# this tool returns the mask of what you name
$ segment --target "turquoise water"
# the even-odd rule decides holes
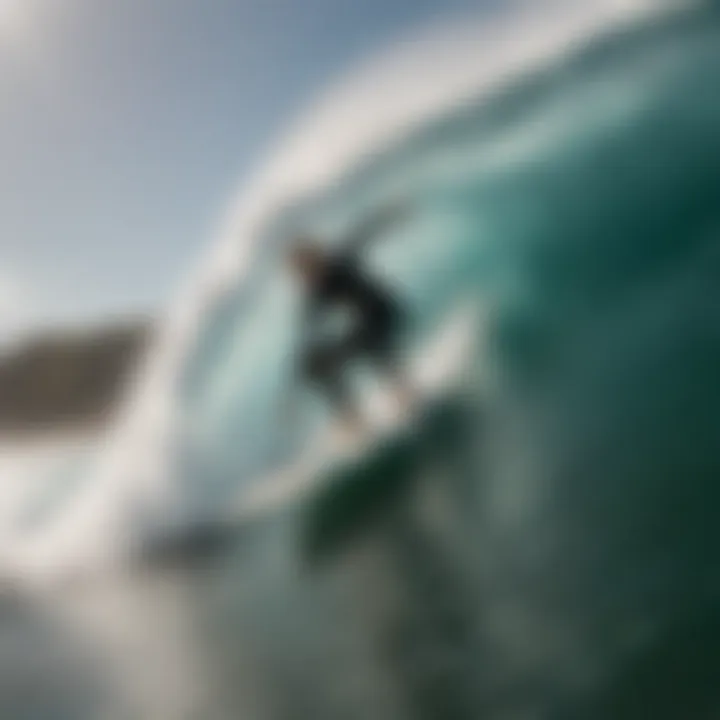
[[[713,3],[605,37],[479,101],[456,109],[349,170],[341,182],[268,218],[247,284],[226,296],[207,318],[183,363],[177,400],[184,440],[175,447],[174,480],[183,505],[204,519],[193,535],[152,555],[152,572],[136,570],[116,582],[113,607],[129,607],[142,616],[128,636],[151,647],[175,681],[157,681],[156,717],[331,719],[340,718],[543,720],[705,719],[720,714],[719,561],[720,294],[720,14]],[[301,421],[288,428],[278,425],[276,408],[291,369],[295,297],[280,263],[284,237],[295,228],[343,229],[398,193],[413,200],[414,216],[376,244],[367,261],[396,286],[415,312],[409,348],[445,323],[459,305],[470,303],[481,310],[471,367],[457,391],[425,410],[413,433],[386,439],[353,466],[331,466],[322,492],[229,530],[206,519],[297,453],[323,421],[323,409],[303,395]],[[80,616],[103,591],[79,586],[63,596],[63,606]]]
[[[208,316],[182,370],[180,413],[188,419],[190,443],[198,444],[193,456],[203,472],[236,485],[239,478],[261,477],[276,465],[280,442],[274,428],[279,395],[290,382],[297,300],[282,263],[283,241],[296,230],[350,227],[374,208],[397,196],[409,198],[414,210],[410,220],[378,240],[367,258],[371,268],[391,282],[413,311],[417,339],[444,323],[460,302],[472,301],[488,320],[478,329],[477,379],[484,395],[503,408],[533,399],[539,410],[557,402],[580,353],[588,354],[587,362],[609,365],[630,341],[638,343],[641,323],[660,324],[677,304],[672,292],[690,302],[680,283],[695,262],[707,269],[715,243],[719,146],[715,9],[706,9],[608,38],[475,104],[470,103],[353,169],[329,192],[297,203],[267,223],[249,281]],[[311,399],[303,398],[309,427],[320,420]],[[648,317],[634,325],[631,316],[642,314],[646,302]],[[619,334],[596,347],[602,332]]]
[[[191,476],[212,477],[219,491],[271,468],[281,452],[271,409],[292,352],[292,296],[274,262],[288,227],[345,226],[398,192],[413,199],[415,214],[409,223],[381,240],[368,260],[396,284],[415,310],[418,337],[442,323],[459,303],[471,299],[488,317],[478,331],[477,356],[458,405],[463,419],[450,455],[420,431],[423,443],[384,448],[326,495],[283,516],[236,567],[257,595],[242,615],[255,625],[256,651],[266,659],[269,688],[277,688],[273,717],[560,718],[705,718],[718,712],[718,481],[720,204],[720,28],[716,9],[710,7],[611,37],[477,105],[469,104],[358,167],[340,185],[275,219],[265,241],[267,267],[256,272],[257,289],[210,324],[187,382],[185,400],[200,433],[213,438],[212,452],[198,451]]]

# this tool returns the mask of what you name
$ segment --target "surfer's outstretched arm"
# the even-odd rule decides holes
[[[409,213],[409,208],[407,204],[402,202],[396,202],[383,207],[362,222],[348,233],[340,245],[346,254],[358,254],[364,250],[369,243],[377,238],[389,228],[405,219]]]

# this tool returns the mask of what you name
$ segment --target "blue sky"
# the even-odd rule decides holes
[[[242,178],[258,164],[297,112],[342,71],[413,28],[478,8],[483,0],[109,0],[0,0],[0,329],[45,317],[92,318],[110,312],[161,307],[210,241],[220,215]]]

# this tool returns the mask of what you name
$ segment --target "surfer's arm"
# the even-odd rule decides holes
[[[404,203],[395,203],[385,206],[365,220],[347,234],[341,244],[344,254],[353,255],[362,252],[370,242],[374,240],[391,227],[405,219],[408,214],[408,206]]]

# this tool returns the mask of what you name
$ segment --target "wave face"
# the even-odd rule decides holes
[[[264,602],[253,607],[269,629],[258,642],[271,648],[274,683],[306,651],[358,663],[348,671],[367,690],[328,691],[325,678],[303,670],[298,686],[284,685],[287,717],[333,717],[350,707],[367,707],[368,717],[464,718],[483,717],[700,717],[720,710],[712,679],[720,668],[717,642],[718,491],[719,363],[720,183],[720,41],[717,11],[706,8],[616,34],[479,102],[467,104],[366,161],[329,190],[296,202],[271,219],[243,295],[232,296],[204,327],[180,389],[195,445],[184,461],[192,507],[272,469],[288,443],[303,444],[312,429],[280,441],[273,410],[292,352],[293,301],[280,268],[281,238],[293,227],[341,227],[398,192],[413,197],[418,212],[411,222],[379,243],[369,261],[400,287],[416,312],[419,338],[443,323],[459,303],[473,302],[487,318],[478,331],[476,356],[462,395],[471,409],[456,436],[466,442],[447,456],[412,462],[433,443],[385,450],[365,461],[366,495],[332,496],[295,510],[283,528],[306,528],[313,548],[330,549],[329,590],[318,590],[311,575],[296,586],[287,578],[257,580]],[[298,546],[285,536],[286,571],[298,561]],[[679,657],[693,669],[675,681]],[[357,634],[374,636],[377,645],[364,648]],[[348,649],[329,641],[328,633],[344,636]],[[352,614],[327,618],[336,603]],[[299,646],[283,656],[282,638]],[[374,661],[385,673],[371,681]],[[371,600],[373,586],[389,596]]]
[[[664,314],[678,313],[678,297],[669,295],[674,281],[682,302],[690,302],[688,288],[680,284],[695,262],[709,271],[715,240],[718,140],[712,136],[717,110],[713,87],[716,66],[714,10],[704,10],[606,39],[477,103],[471,102],[361,163],[328,190],[291,202],[263,224],[245,282],[227,293],[206,313],[177,376],[178,415],[184,419],[180,470],[207,501],[217,483],[218,496],[275,468],[289,440],[303,445],[320,419],[309,409],[299,437],[288,438],[276,428],[278,398],[289,385],[296,316],[295,299],[282,262],[283,240],[296,229],[317,228],[332,233],[362,219],[367,211],[398,195],[411,197],[416,211],[412,219],[377,243],[368,257],[371,267],[394,283],[413,310],[419,339],[443,324],[459,303],[473,302],[488,320],[479,329],[473,385],[491,402],[503,407],[533,401],[545,413],[569,392],[570,369],[585,362],[604,369],[638,343],[643,302],[658,325]],[[598,416],[617,401],[608,386],[592,402]],[[660,363],[660,347],[647,350],[654,363]]]
[[[177,669],[163,653],[174,681],[160,680],[152,717],[202,717],[358,718],[706,718],[720,712],[716,681],[720,667],[718,606],[720,367],[720,14],[711,3],[612,33],[476,101],[468,101],[345,170],[340,180],[265,212],[244,277],[209,286],[202,315],[185,317],[192,337],[170,377],[174,427],[162,481],[151,485],[133,529],[156,527],[162,514],[202,520],[202,532],[155,554],[162,580],[128,579],[128,618],[144,607],[146,622],[132,622],[137,638],[184,630],[180,653],[191,654],[199,667]],[[415,215],[375,247],[367,260],[402,291],[416,317],[408,352],[468,303],[482,311],[472,358],[458,393],[424,416],[416,436],[400,437],[368,454],[354,469],[328,468],[332,482],[316,497],[228,533],[207,522],[243,490],[254,487],[303,447],[325,420],[310,398],[303,403],[301,424],[279,427],[275,408],[289,380],[296,314],[293,292],[282,268],[283,239],[295,228],[343,229],[398,193],[413,198]],[[178,623],[153,626],[158,601]]]

